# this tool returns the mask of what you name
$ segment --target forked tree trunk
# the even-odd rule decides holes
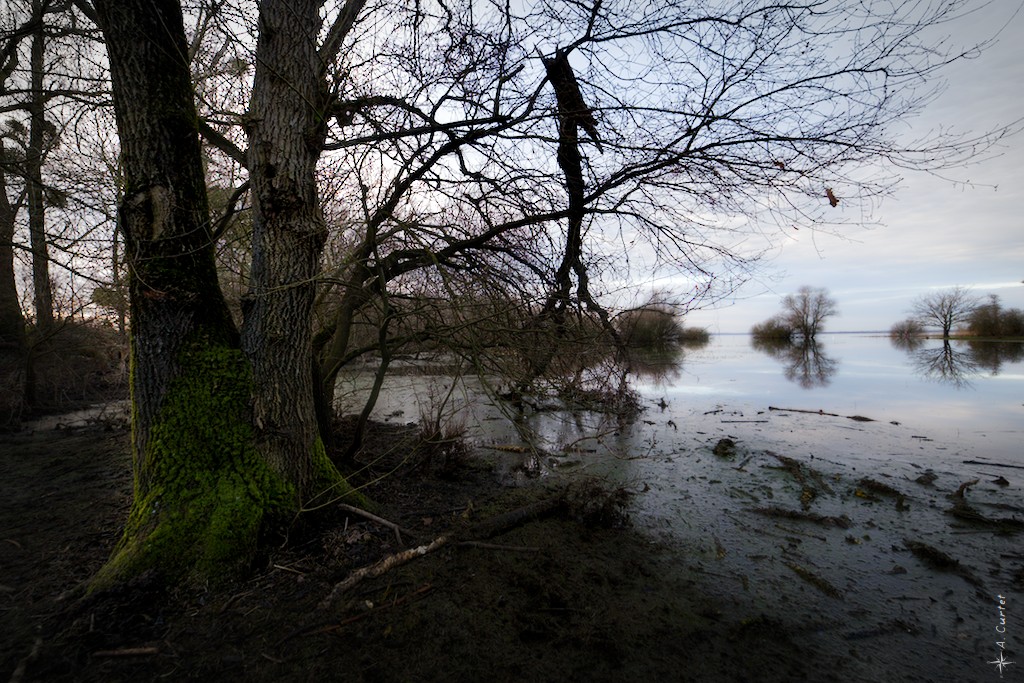
[[[317,116],[304,69],[316,64],[313,46],[319,24],[317,3],[263,2],[261,14],[260,62],[254,96],[251,164],[257,217],[252,290],[247,306],[244,349],[218,285],[181,10],[173,0],[104,0],[96,3],[108,48],[126,185],[121,214],[130,282],[135,499],[125,535],[93,586],[101,586],[151,568],[173,579],[217,580],[249,566],[266,525],[291,519],[313,492],[347,495],[351,489],[326,457],[318,440],[313,407],[309,329],[314,277],[324,237],[314,180]]]
[[[174,0],[102,0],[95,3],[107,43],[126,185],[121,214],[130,282],[133,428],[134,501],[127,528],[112,558],[93,581],[97,588],[152,568],[170,580],[223,578],[249,566],[260,530],[274,516],[293,513],[298,499],[293,484],[265,464],[257,448],[251,421],[251,373],[217,282],[181,9]]]

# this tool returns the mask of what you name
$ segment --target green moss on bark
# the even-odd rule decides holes
[[[169,388],[144,453],[136,454],[136,495],[124,535],[110,560],[93,581],[95,589],[151,569],[173,581],[205,581],[232,578],[247,570],[256,552],[260,531],[267,523],[293,516],[299,500],[294,488],[269,469],[257,452],[248,412],[251,388],[248,366],[240,350],[197,341],[185,345],[179,357],[179,375]]]
[[[329,502],[338,500],[371,511],[376,511],[377,505],[350,484],[339,472],[326,453],[322,439],[318,436],[311,451],[312,463],[314,496],[309,505],[314,509]]]

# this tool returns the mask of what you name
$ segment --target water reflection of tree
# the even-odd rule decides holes
[[[913,352],[923,347],[925,343],[925,339],[921,336],[909,335],[897,335],[889,337],[891,343],[894,348],[908,352]]]
[[[1004,362],[1014,363],[1024,361],[1024,343],[1018,342],[1003,342],[969,341],[968,345],[971,358],[977,365],[994,375],[998,375]]]
[[[768,355],[784,364],[784,376],[789,380],[798,384],[805,389],[828,386],[838,369],[838,361],[825,353],[822,345],[813,340],[803,340],[795,343],[787,341],[771,340],[759,340],[755,338],[751,341],[753,348]]]
[[[689,342],[670,345],[658,348],[628,348],[625,352],[625,365],[630,373],[636,377],[646,380],[657,386],[663,386],[675,383],[680,377],[686,350],[698,348],[707,345],[706,341],[702,343]]]
[[[912,364],[916,373],[926,378],[954,385],[958,388],[970,387],[970,377],[979,373],[980,366],[971,353],[955,349],[948,339],[943,341],[941,347],[916,350],[910,353]]]
[[[970,378],[986,371],[994,375],[999,374],[1004,363],[1014,363],[1024,361],[1024,343],[1016,342],[967,341],[965,350],[962,343],[957,348],[948,340],[944,340],[940,347],[922,348],[924,341],[919,339],[917,341],[893,338],[892,342],[894,346],[908,352],[914,371],[925,378],[951,384],[959,388],[970,387]]]

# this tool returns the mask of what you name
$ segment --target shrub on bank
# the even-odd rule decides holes
[[[909,319],[893,324],[888,335],[892,338],[902,340],[911,339],[923,336],[925,331],[922,323],[914,319]]]
[[[764,343],[791,343],[796,331],[780,317],[775,317],[761,323],[755,324],[751,329],[751,333],[755,342]]]

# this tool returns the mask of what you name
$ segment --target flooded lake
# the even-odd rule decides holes
[[[913,349],[895,348],[884,335],[825,334],[816,348],[760,351],[746,335],[717,335],[706,347],[686,352],[679,363],[635,379],[645,410],[630,424],[608,415],[541,409],[512,414],[507,405],[489,398],[477,379],[414,372],[389,379],[374,418],[414,423],[424,411],[463,428],[482,456],[493,460],[498,479],[513,486],[544,478],[572,482],[587,478],[634,492],[631,520],[655,548],[666,548],[674,558],[673,571],[699,595],[715,600],[722,623],[760,624],[835,666],[835,680],[995,680],[1000,654],[1019,654],[1020,634],[996,638],[998,608],[1024,609],[1024,559],[1017,536],[1024,527],[1022,432],[1024,428],[1024,373],[1020,345],[925,342]],[[343,396],[357,410],[373,373],[350,374]]]
[[[524,437],[545,450],[561,451],[570,446],[596,446],[620,451],[650,448],[651,439],[682,439],[700,429],[702,418],[728,410],[745,418],[729,422],[738,433],[758,424],[770,407],[867,417],[882,423],[898,423],[914,442],[933,443],[952,457],[1024,465],[1024,356],[1021,343],[1007,344],[925,341],[916,349],[897,349],[886,336],[867,334],[825,334],[812,352],[799,349],[771,353],[753,349],[749,335],[715,335],[706,347],[685,352],[677,365],[661,367],[657,377],[641,376],[632,383],[642,396],[647,412],[629,429],[607,416],[546,411],[515,415],[486,397],[476,377],[456,381],[447,375],[411,374],[389,378],[373,415],[376,419],[417,422],[421,413],[442,411],[467,427],[469,436],[479,443],[502,443]],[[372,379],[371,367],[366,372],[349,374],[341,384],[342,403],[349,411],[358,409]],[[820,434],[767,434],[761,429],[761,437],[784,442],[822,438]],[[504,418],[517,417],[514,427]]]
[[[719,335],[706,348],[687,354],[677,377],[662,385],[641,382],[639,388],[647,397],[663,393],[670,403],[696,406],[714,403],[761,411],[770,406],[815,410],[845,415],[861,415],[885,422],[897,421],[968,456],[1024,464],[1024,359],[1020,343],[1007,344],[952,342],[947,349],[940,340],[928,340],[915,350],[898,349],[884,336],[857,334],[834,334],[821,337],[818,353],[825,358],[804,363],[803,355],[775,357],[753,349],[748,335]]]

